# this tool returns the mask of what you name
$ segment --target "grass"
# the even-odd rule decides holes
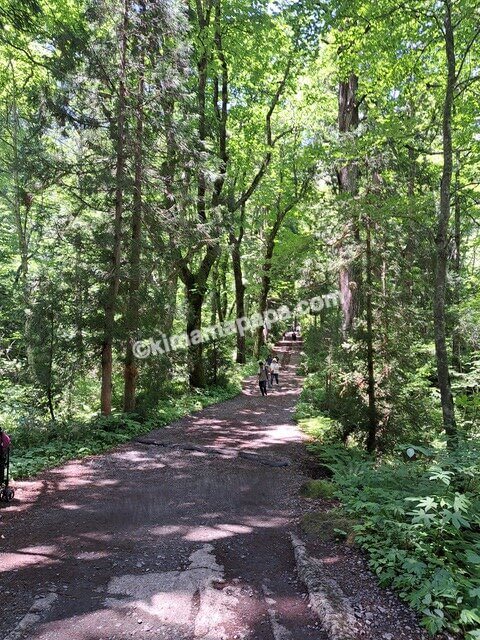
[[[318,415],[314,417],[299,418],[298,423],[301,429],[309,436],[315,439],[321,440],[330,432],[336,427],[336,421],[335,421],[328,417],[323,415]]]
[[[325,512],[306,513],[302,519],[302,528],[307,534],[312,535],[323,541],[337,541],[341,540],[345,541],[350,545],[354,544],[355,537],[354,526],[358,523],[350,518],[340,509],[335,508]]]
[[[309,480],[302,486],[301,493],[304,497],[314,499],[324,498],[327,499],[331,499],[335,497],[338,489],[332,482],[322,479],[316,479],[314,480]]]

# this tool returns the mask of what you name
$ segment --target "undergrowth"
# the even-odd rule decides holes
[[[353,527],[355,543],[367,553],[370,565],[382,585],[392,587],[420,615],[422,623],[432,635],[442,631],[448,631],[468,640],[480,640],[480,441],[473,422],[469,422],[470,434],[464,430],[455,450],[448,450],[439,433],[431,424],[420,430],[407,425],[401,439],[397,430],[395,443],[388,434],[383,434],[384,447],[376,459],[364,451],[364,437],[361,429],[345,437],[345,424],[362,424],[357,414],[351,412],[350,397],[335,396],[333,406],[325,392],[325,376],[316,370],[308,375],[296,411],[296,417],[301,427],[311,438],[308,448],[315,465],[330,479],[330,487],[325,488],[326,481],[322,480],[316,495],[340,500],[340,508],[324,513],[309,515],[308,527],[312,529],[311,519],[320,518],[317,528],[321,536],[329,513],[356,523]],[[478,396],[467,396],[468,403],[466,417],[472,418]]]
[[[480,502],[479,498],[480,470],[478,463],[480,448],[478,443],[471,441],[463,443],[456,452],[448,452],[444,449],[417,449],[410,444],[406,449],[417,458],[407,461],[402,450],[396,456],[378,463],[357,451],[352,451],[340,446],[325,446],[321,451],[317,444],[312,447],[323,464],[331,468],[337,497],[341,499],[345,513],[360,522],[354,527],[356,543],[368,552],[371,567],[377,575],[381,584],[393,586],[404,600],[422,614],[422,623],[433,634],[446,628],[471,640],[480,638]]]

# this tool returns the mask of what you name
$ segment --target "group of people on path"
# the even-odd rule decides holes
[[[261,361],[259,363],[258,380],[259,386],[262,396],[268,396],[267,387],[273,388],[274,382],[279,386],[279,373],[280,365],[277,357],[269,355],[265,362]]]

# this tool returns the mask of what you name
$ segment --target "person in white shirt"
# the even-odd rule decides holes
[[[278,360],[275,356],[272,361],[270,365],[270,380],[272,387],[273,385],[274,380],[275,380],[278,386],[279,382],[279,372],[280,366],[278,362]]]

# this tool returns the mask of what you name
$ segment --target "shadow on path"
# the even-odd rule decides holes
[[[0,636],[13,640],[25,637],[34,640],[110,640],[132,638],[202,639],[321,640],[325,637],[307,604],[305,593],[297,581],[289,533],[298,526],[298,489],[303,479],[299,469],[303,438],[292,420],[301,381],[296,372],[301,343],[282,343],[277,350],[283,363],[279,386],[263,399],[254,378],[246,382],[239,397],[209,407],[146,436],[147,440],[176,446],[153,446],[134,441],[107,454],[73,462],[45,473],[32,482],[17,483],[17,502],[3,512],[0,553],[0,587],[9,604],[0,620]],[[56,599],[32,621],[32,605],[36,596],[55,593]],[[271,466],[259,462],[258,455],[274,460],[288,460],[288,466]],[[24,630],[17,625],[24,615]]]

